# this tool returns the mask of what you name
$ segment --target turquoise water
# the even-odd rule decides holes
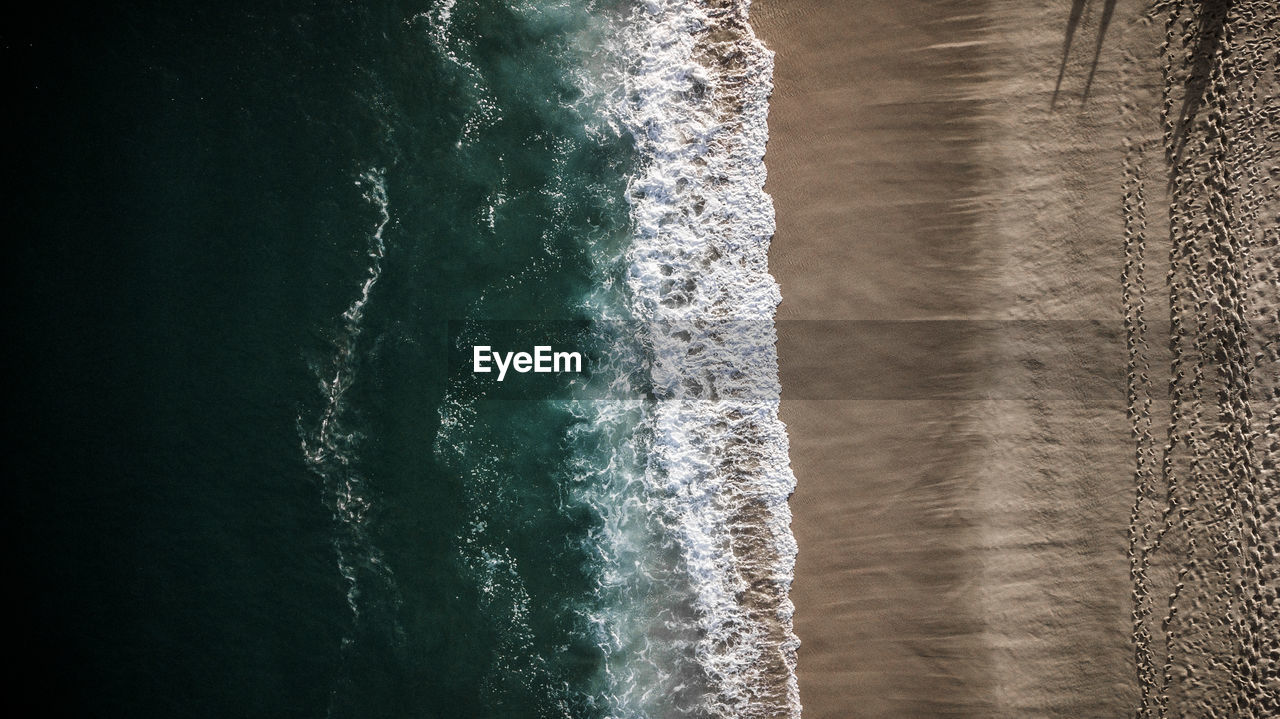
[[[745,412],[728,422],[653,401],[685,392],[666,375],[663,340],[594,326],[667,327],[666,308],[698,306],[680,263],[704,252],[678,240],[647,248],[662,228],[717,214],[716,197],[646,215],[676,177],[659,145],[693,128],[661,120],[710,80],[689,64],[693,20],[679,4],[473,0],[352,4],[290,0],[267,4],[138,3],[117,12],[46,15],[5,38],[22,114],[8,120],[18,144],[11,200],[22,343],[16,411],[27,420],[13,468],[26,616],[18,644],[37,648],[20,679],[44,704],[91,716],[569,717],[731,715],[751,656],[750,618],[733,608],[727,502],[704,473]],[[450,365],[477,327],[503,345],[537,334],[531,321],[570,321],[593,366],[583,381],[612,391],[503,400]],[[790,491],[775,401],[758,415],[777,483],[768,502]],[[772,228],[770,213],[743,242],[762,252]],[[758,301],[739,302],[772,322],[772,280]],[[648,55],[670,51],[686,59],[671,68]],[[785,574],[794,551],[786,531],[779,561]],[[707,513],[681,487],[702,487]],[[713,254],[739,262],[731,241]]]

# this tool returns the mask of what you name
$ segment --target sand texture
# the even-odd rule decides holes
[[[754,0],[751,21],[776,58],[766,163],[778,222],[769,262],[784,295],[778,318],[783,405],[798,488],[791,500],[799,552],[793,588],[801,699],[806,717],[961,717],[1274,716],[1277,710],[1276,493],[1276,188],[1275,9],[1271,3],[1142,7],[1137,4],[1057,0],[972,2]]]

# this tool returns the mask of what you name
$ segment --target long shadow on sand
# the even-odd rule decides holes
[[[1074,0],[1068,20],[1061,62],[1051,102],[1051,109],[1055,108],[1060,92],[1072,43],[1087,4],[1089,0]],[[1096,72],[1105,36],[1115,10],[1116,0],[1105,0],[1104,2],[1090,70],[1083,90],[1082,103],[1087,101]]]

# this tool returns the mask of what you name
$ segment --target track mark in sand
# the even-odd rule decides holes
[[[1276,590],[1280,572],[1280,483],[1276,480],[1280,448],[1280,314],[1280,254],[1277,250],[1277,159],[1280,155],[1280,105],[1276,102],[1279,15],[1271,2],[1158,2],[1149,17],[1163,20],[1160,137],[1127,142],[1122,207],[1125,225],[1122,289],[1128,350],[1128,413],[1135,446],[1135,498],[1129,532],[1134,654],[1140,691],[1139,718],[1232,716],[1256,719],[1280,714],[1280,633]],[[1147,296],[1147,248],[1159,241],[1168,244],[1167,295],[1169,365],[1163,377],[1153,373],[1154,334],[1146,318],[1163,303]],[[1146,169],[1151,164],[1163,169],[1169,217],[1159,239],[1148,231]]]

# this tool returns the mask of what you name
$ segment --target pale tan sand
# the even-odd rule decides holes
[[[1129,715],[1136,704],[1126,534],[1132,497],[1132,451],[1121,386],[1110,396],[1000,399],[1003,380],[1035,381],[1033,365],[1015,379],[973,370],[957,380],[990,399],[867,399],[863,385],[847,393],[828,386],[830,400],[798,399],[797,387],[814,386],[828,368],[807,361],[808,330],[789,321],[950,318],[1121,319],[1122,50],[1150,54],[1158,41],[1133,22],[1133,3],[1120,3],[1109,23],[1089,99],[1082,102],[1104,3],[1085,4],[1055,109],[1051,108],[1072,2],[981,2],[755,0],[750,11],[758,34],[777,55],[766,164],[778,222],[770,263],[784,295],[779,314],[784,409],[798,489],[791,502],[800,551],[792,593],[800,646],[799,677],[804,717],[1117,717]],[[889,386],[911,383],[889,363],[878,368]],[[1148,84],[1159,72],[1137,62],[1135,75]],[[1127,96],[1155,96],[1139,85]]]

